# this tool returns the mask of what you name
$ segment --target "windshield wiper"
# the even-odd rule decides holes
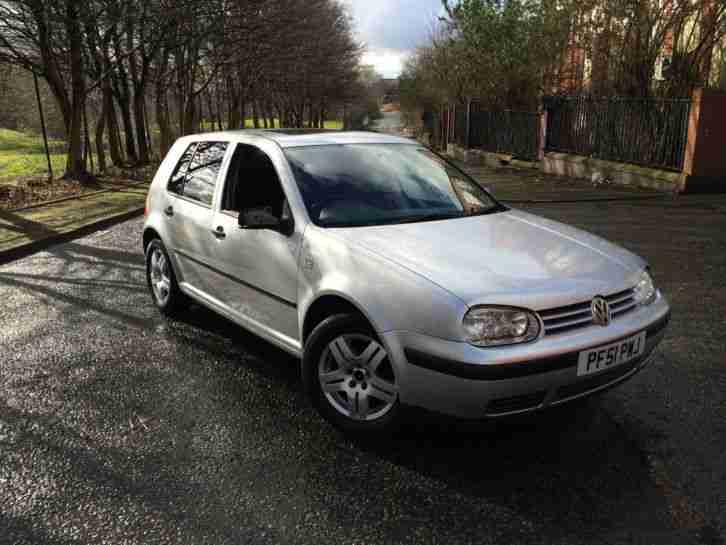
[[[500,205],[494,205],[489,208],[477,210],[472,212],[465,215],[466,217],[486,215],[495,213],[500,212],[506,210],[506,208]]]
[[[359,227],[402,224],[433,221],[460,218],[475,216],[486,215],[504,210],[504,208],[499,206],[493,206],[493,207],[476,211],[471,213],[465,213],[460,211],[449,213],[435,213],[411,215],[387,218],[380,218],[368,221],[350,222],[342,222],[320,223],[322,227],[340,228],[349,227]]]
[[[379,224],[399,224],[432,221],[450,219],[462,217],[466,215],[460,212],[446,214],[436,213],[413,215],[380,220]]]

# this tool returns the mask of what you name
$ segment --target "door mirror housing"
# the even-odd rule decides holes
[[[243,210],[238,219],[240,228],[251,230],[263,230],[265,229],[277,231],[287,235],[292,232],[292,221],[287,219],[280,219],[265,208],[251,208]]]
[[[243,210],[239,217],[239,224],[241,228],[248,229],[274,229],[278,228],[280,224],[280,220],[266,209],[264,208],[252,208]]]

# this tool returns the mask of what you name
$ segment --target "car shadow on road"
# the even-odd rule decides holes
[[[638,534],[660,535],[670,530],[666,505],[654,487],[644,454],[631,438],[643,433],[631,421],[620,422],[597,402],[578,404],[535,416],[497,423],[464,422],[413,411],[405,427],[392,437],[365,441],[340,435],[317,419],[302,396],[298,362],[292,357],[204,307],[193,305],[173,321],[160,318],[144,295],[150,316],[124,322],[135,329],[160,333],[154,338],[159,350],[132,351],[121,360],[114,354],[99,353],[97,362],[62,364],[63,406],[89,409],[94,418],[88,424],[94,435],[93,455],[77,445],[80,430],[51,427],[59,433],[58,444],[47,443],[43,434],[27,438],[29,451],[47,450],[51,456],[70,461],[76,478],[89,481],[95,490],[105,490],[108,483],[136,502],[148,502],[174,524],[180,516],[197,525],[205,516],[195,508],[198,497],[212,498],[210,505],[234,505],[240,490],[257,498],[288,498],[290,485],[305,490],[305,508],[322,510],[337,526],[353,532],[362,525],[382,524],[376,512],[360,514],[367,507],[395,514],[383,529],[404,539],[404,533],[423,525],[441,542],[451,538],[451,520],[482,532],[490,525],[505,529],[507,521],[489,518],[489,510],[506,512],[553,539],[590,532],[608,532],[620,527]],[[222,460],[225,485],[213,471],[201,487],[195,464],[203,454],[205,460]],[[55,293],[47,286],[31,288],[77,308],[91,305],[86,296]],[[219,515],[219,524],[233,528],[241,513],[231,510],[229,515]],[[6,276],[3,281],[17,287],[29,287],[26,279]],[[29,382],[13,384],[19,391],[30,392],[41,386]],[[105,444],[106,430],[113,430],[115,447]],[[95,310],[120,318],[100,304]],[[225,442],[209,441],[217,431]],[[139,485],[139,475],[155,486]],[[141,415],[147,423],[131,428]],[[111,464],[115,466],[111,474],[101,470]],[[248,523],[262,525],[255,514]],[[141,294],[128,304],[139,305]]]
[[[405,426],[392,437],[369,440],[353,438],[353,449],[370,457],[373,465],[391,464],[437,482],[449,493],[454,492],[512,510],[527,519],[535,520],[564,535],[578,534],[585,528],[610,529],[621,526],[629,531],[661,536],[672,530],[665,501],[654,486],[645,454],[632,438],[646,431],[622,428],[636,424],[619,422],[594,399],[529,416],[495,422],[458,420],[417,410],[409,411]],[[302,396],[297,360],[208,310],[193,306],[180,320],[193,328],[226,338],[246,354],[239,364],[275,382],[301,403],[307,403]],[[428,517],[429,524],[438,524],[428,510],[433,507],[416,485],[402,482],[395,502],[403,517]],[[329,465],[317,466],[312,454],[305,467],[330,485],[326,495],[345,497],[349,492],[350,483],[342,463],[339,474],[331,478]],[[340,446],[349,445],[349,438],[328,429]],[[211,346],[197,345],[201,350],[215,350],[213,342]],[[280,406],[273,410],[282,416],[287,408]],[[301,430],[286,425],[285,429],[294,434]],[[289,441],[305,440],[303,432],[299,438],[289,437]]]
[[[174,321],[170,322],[169,327],[175,328],[174,322],[184,324],[196,331],[203,331],[213,336],[221,336],[233,344],[239,351],[241,365],[267,377],[273,378],[285,384],[291,391],[297,390],[300,384],[300,369],[299,360],[243,328],[201,305],[193,304],[176,316]],[[184,335],[185,342],[208,353],[215,353],[220,356],[229,355],[217,342],[205,342],[206,337],[202,337],[195,335]],[[180,331],[177,327],[174,335],[179,335]]]

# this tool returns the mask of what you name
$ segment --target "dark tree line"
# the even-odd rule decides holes
[[[120,166],[148,164],[157,154],[162,157],[177,136],[212,128],[239,128],[251,117],[255,127],[286,126],[322,126],[327,116],[362,98],[365,94],[358,67],[360,50],[353,38],[347,13],[336,0],[0,0],[0,62],[23,68],[45,80],[62,118],[68,144],[67,176],[82,179],[87,176],[90,139],[82,136],[92,134],[101,171],[109,164]]]

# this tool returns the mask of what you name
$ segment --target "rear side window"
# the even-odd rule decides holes
[[[217,179],[228,143],[220,142],[199,142],[186,150],[179,162],[169,182],[169,190],[187,198],[211,206]]]

